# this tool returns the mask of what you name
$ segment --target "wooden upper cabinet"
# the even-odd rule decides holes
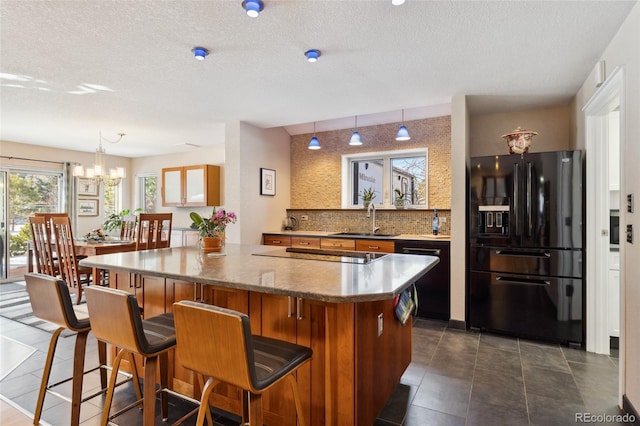
[[[198,165],[192,166],[166,168],[162,168],[162,206],[216,206],[220,205],[220,170],[219,166],[211,165]]]

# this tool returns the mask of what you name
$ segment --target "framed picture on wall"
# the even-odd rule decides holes
[[[99,199],[79,199],[77,208],[78,216],[98,216],[99,212]]]
[[[263,195],[274,196],[276,193],[276,171],[271,169],[261,168],[260,171],[261,179],[260,194]]]
[[[85,178],[78,178],[78,196],[98,196],[98,184],[91,179]]]

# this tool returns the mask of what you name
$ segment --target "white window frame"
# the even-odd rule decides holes
[[[145,201],[145,196],[143,183],[145,178],[156,178],[157,182],[158,194],[155,195],[158,196],[160,188],[160,185],[158,181],[159,177],[157,173],[140,173],[135,175],[135,186],[134,209],[141,208],[143,209],[143,212],[148,213],[145,209],[146,208]],[[160,200],[156,199],[156,207],[159,206],[159,201]]]
[[[383,186],[382,203],[375,203],[378,208],[394,208],[393,203],[393,198],[391,192],[391,178],[392,174],[391,163],[391,159],[406,157],[414,157],[424,155],[425,159],[425,205],[411,205],[411,209],[428,209],[429,204],[428,193],[429,168],[428,155],[428,148],[418,148],[416,149],[382,151],[348,154],[342,155],[341,180],[341,205],[343,209],[361,209],[363,206],[355,206],[351,204],[353,183],[353,173],[351,173],[351,165],[352,161],[360,161],[368,159],[377,160],[383,159]]]

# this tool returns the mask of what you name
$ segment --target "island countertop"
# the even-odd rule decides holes
[[[80,261],[80,265],[108,270],[116,270],[239,289],[338,303],[388,300],[399,294],[438,263],[438,257],[401,254],[389,254],[365,264],[359,264],[319,260],[298,259],[281,257],[285,252],[285,248],[280,247],[257,245],[227,244],[224,253],[208,255],[196,247],[180,247],[119,253],[89,257]]]

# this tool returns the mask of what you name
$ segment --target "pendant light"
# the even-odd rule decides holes
[[[408,131],[408,130],[404,124],[404,108],[402,111],[402,124],[399,129],[398,131],[395,139],[399,141],[406,141],[411,139],[410,135]]]
[[[314,132],[313,136],[310,141],[308,147],[308,149],[313,150],[317,150],[321,149],[321,146],[317,137],[316,136],[316,123],[314,120]]]
[[[357,114],[355,117],[355,129],[350,139],[349,145],[356,146],[362,145],[363,142],[357,129]]]

